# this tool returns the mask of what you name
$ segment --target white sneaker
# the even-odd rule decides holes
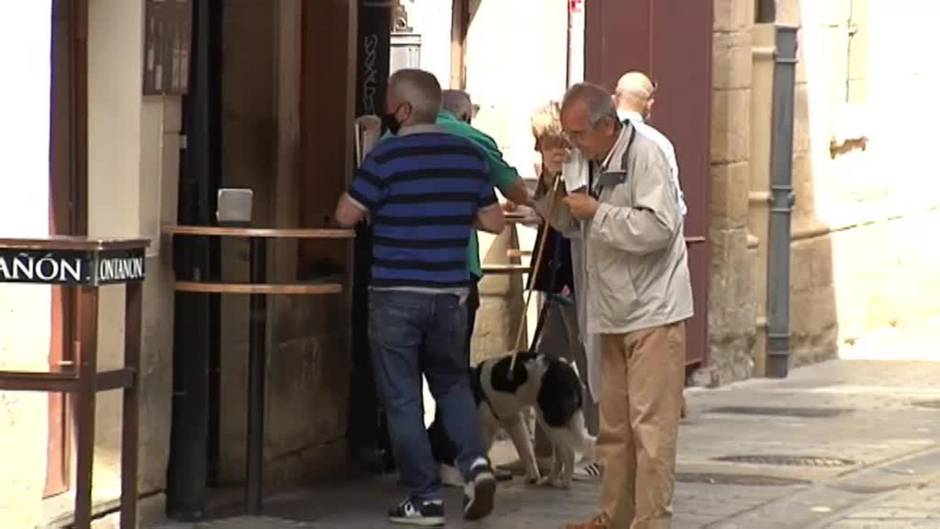
[[[600,480],[602,473],[602,468],[599,462],[592,460],[581,460],[576,466],[573,474],[573,478],[575,481],[586,482],[594,482]]]

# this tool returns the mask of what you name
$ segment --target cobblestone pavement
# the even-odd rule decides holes
[[[786,381],[754,380],[714,390],[692,389],[687,393],[691,412],[681,431],[674,529],[940,529],[940,362],[835,361],[795,370]],[[159,529],[188,529],[387,528],[382,513],[400,497],[393,476],[330,484],[326,487],[275,495],[266,502],[266,517],[236,517],[197,524],[167,523]],[[590,516],[594,510],[597,488],[591,484],[577,484],[567,491],[530,488],[517,481],[501,487],[495,516],[477,525],[464,524],[458,516],[460,500],[455,490],[447,497],[451,527],[515,529],[559,527],[563,522]],[[717,460],[730,456],[753,456],[746,463]]]

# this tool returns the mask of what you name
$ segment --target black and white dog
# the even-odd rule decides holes
[[[477,408],[485,446],[488,451],[500,429],[504,429],[509,435],[526,469],[526,477],[530,483],[540,483],[558,487],[569,487],[573,475],[576,453],[592,457],[595,440],[587,431],[583,413],[583,398],[581,381],[573,363],[539,354],[520,352],[517,357],[512,376],[510,376],[511,355],[487,360],[470,369],[471,384]],[[533,448],[532,440],[522,413],[528,408],[534,408],[537,419],[547,434],[553,446],[554,461],[551,473],[545,480],[541,478]],[[435,459],[442,467],[442,474],[455,475],[456,448],[447,436],[442,425],[435,419],[428,430]],[[458,485],[453,478],[445,480],[449,484]]]

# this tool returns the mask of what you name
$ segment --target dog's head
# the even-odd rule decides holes
[[[530,392],[533,396],[538,392],[542,380],[550,365],[550,361],[545,355],[526,352],[519,352],[516,356],[515,364],[512,368],[512,374],[509,367],[512,363],[512,356],[508,355],[497,359],[488,360],[487,363],[491,363],[491,374],[489,383],[494,390],[505,393],[511,393]]]
[[[517,362],[517,371],[520,369],[518,364],[521,362],[523,371],[530,380],[540,380],[548,370],[551,362],[550,358],[543,354],[527,354],[519,352],[520,359]]]

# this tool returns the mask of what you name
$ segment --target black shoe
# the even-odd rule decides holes
[[[496,468],[498,469],[493,469],[493,471],[496,481],[500,482],[507,481],[512,481],[513,477],[513,473],[507,470]]]
[[[441,500],[419,502],[415,500],[407,499],[389,511],[389,518],[391,522],[398,524],[403,524],[427,527],[440,527],[445,525],[444,506]]]
[[[485,459],[479,458],[472,466],[466,481],[463,500],[464,512],[464,518],[468,520],[477,520],[487,516],[493,511],[496,486],[496,480],[489,464]]]

